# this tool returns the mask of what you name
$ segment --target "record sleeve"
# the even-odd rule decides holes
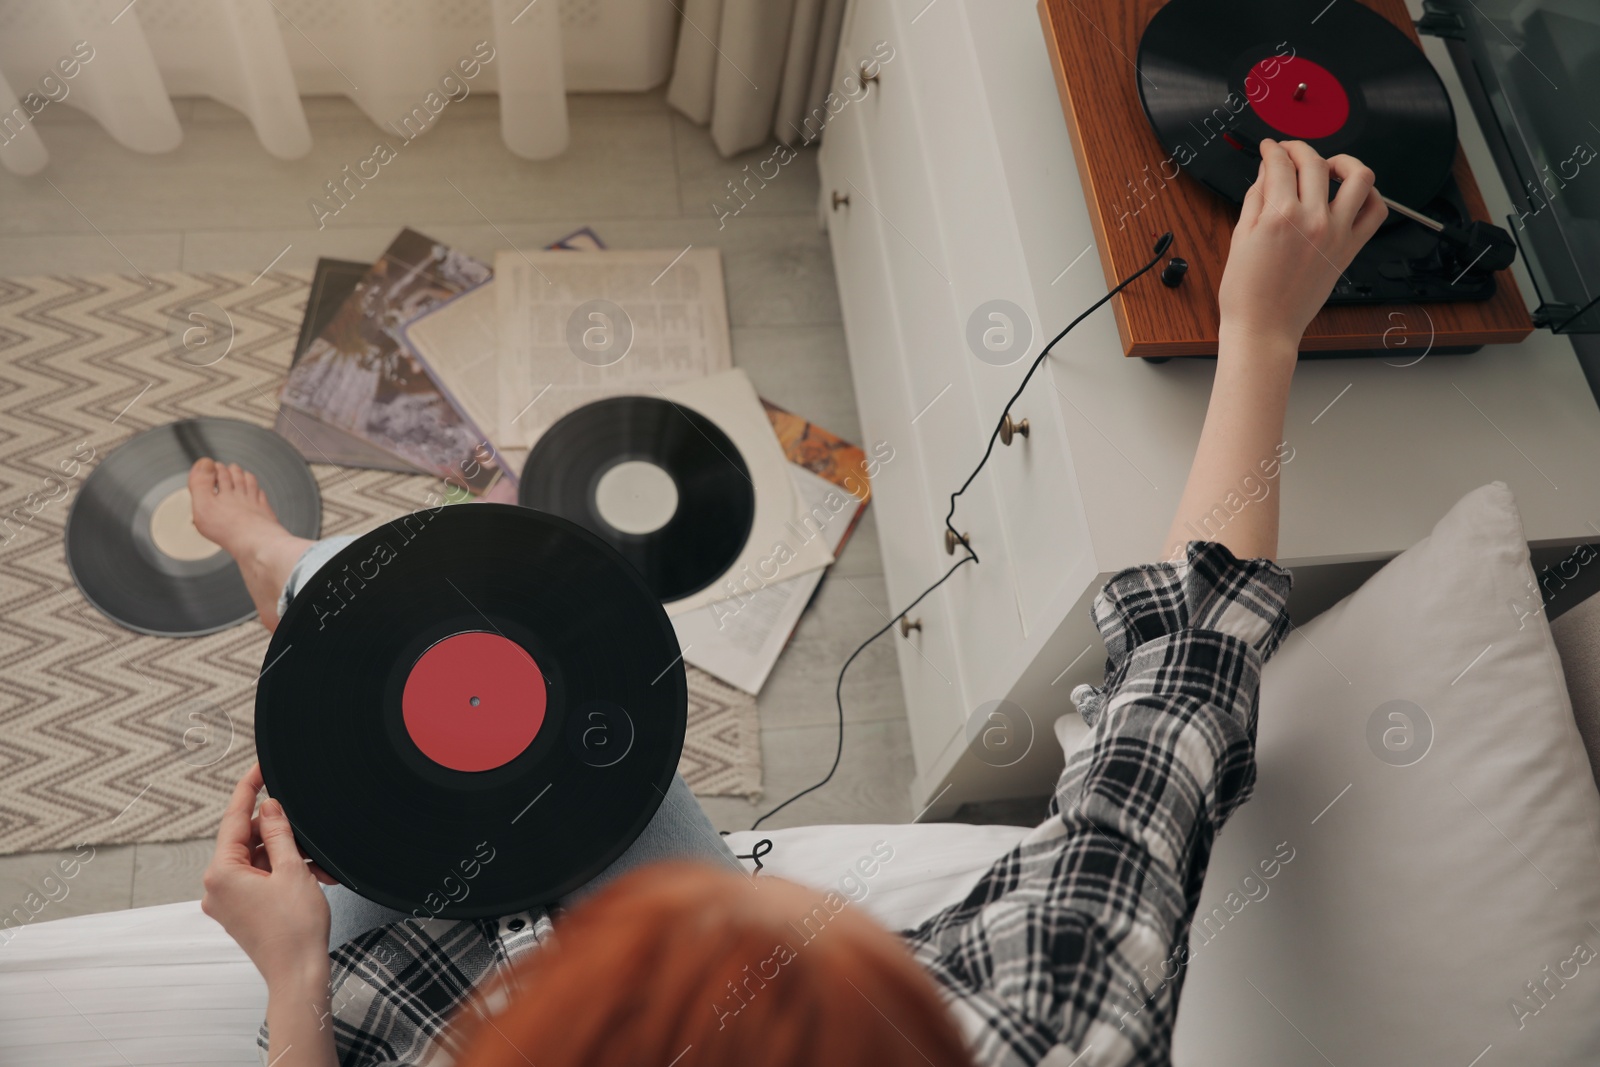
[[[477,495],[488,489],[502,473],[491,442],[441,391],[402,340],[403,324],[489,278],[490,267],[408,228],[397,237],[291,369],[280,400],[297,423],[303,415],[360,438],[427,473],[434,474]]]
[[[308,462],[411,473],[416,467],[354,434],[336,428],[302,412],[297,418],[281,405],[275,415],[275,430],[293,445]],[[308,293],[306,310],[291,362],[292,367],[328,325],[371,267],[370,263],[319,258]]]

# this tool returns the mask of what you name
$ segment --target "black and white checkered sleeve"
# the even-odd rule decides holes
[[[967,897],[907,935],[915,954],[939,982],[981,1065],[1166,1064],[1187,955],[1187,936],[1215,834],[1253,788],[1255,729],[1260,670],[1287,633],[1288,571],[1266,560],[1238,560],[1220,543],[1190,542],[1183,561],[1130,568],[1112,577],[1092,607],[1109,654],[1105,684],[1079,699],[1092,733],[1068,760],[1053,797],[1052,816],[991,868]]]
[[[319,1016],[320,1028],[331,1027],[341,1067],[448,1067],[459,1053],[452,1026],[456,1014],[490,977],[509,977],[512,964],[552,936],[551,918],[542,908],[497,919],[450,920],[437,918],[407,919],[369,930],[331,952],[330,1007]],[[263,1023],[256,1041],[263,1065],[268,1064],[268,1031]]]

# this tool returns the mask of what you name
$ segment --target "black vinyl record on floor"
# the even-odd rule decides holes
[[[256,698],[256,742],[266,787],[283,804],[303,849],[330,874],[367,899],[426,918],[497,916],[558,900],[599,873],[633,842],[661,804],[681,756],[687,713],[686,677],[677,641],[665,611],[631,566],[599,538],[560,518],[510,505],[470,503],[423,511],[386,524],[356,540],[318,571],[292,601],[270,643]]]
[[[1374,169],[1377,189],[1401,204],[1422,208],[1441,190],[1452,169],[1456,145],[1455,114],[1441,79],[1421,51],[1396,25],[1360,3],[1319,0],[1172,0],[1155,13],[1139,42],[1136,76],[1147,118],[1175,165],[1230,201],[1241,203],[1258,170],[1256,148],[1262,138],[1305,141],[1325,157],[1347,152]]]
[[[189,469],[201,457],[237,464],[255,474],[280,522],[298,537],[316,538],[321,524],[321,495],[307,464],[285,440],[267,429],[233,419],[195,418],[155,427],[136,435],[102,459],[81,485],[67,520],[64,550],[70,573],[87,600],[119,626],[159,636],[197,636],[221,630],[252,618],[256,613],[237,565],[228,554],[199,539],[187,525],[186,486]],[[161,536],[168,528],[176,532],[172,541]]]
[[[598,401],[573,411],[548,428],[530,452],[520,479],[519,500],[523,506],[565,517],[607,541],[636,568],[663,603],[677,600],[708,587],[739,558],[755,519],[755,493],[746,462],[730,438],[708,418],[689,408],[658,397],[624,396]]]

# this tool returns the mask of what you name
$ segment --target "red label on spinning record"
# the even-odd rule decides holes
[[[1316,62],[1297,56],[1282,58],[1274,56],[1260,61],[1251,69],[1249,78],[1269,86],[1269,90],[1261,99],[1250,101],[1255,113],[1271,127],[1292,139],[1309,140],[1330,136],[1344,126],[1350,111],[1349,99],[1343,86],[1333,74]]]
[[[522,646],[494,633],[472,632],[449,636],[430,647],[416,662],[406,680],[402,697],[403,720],[408,734],[424,755],[438,764],[459,771],[485,771],[504,765],[522,753],[536,736],[545,718],[547,694],[542,672]]]

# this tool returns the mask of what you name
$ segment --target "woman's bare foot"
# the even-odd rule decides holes
[[[278,626],[277,601],[291,570],[311,541],[293,535],[279,523],[255,476],[235,464],[220,464],[209,458],[201,458],[192,465],[187,482],[192,501],[192,518],[197,531],[229,553],[239,567],[262,624],[270,633]]]

